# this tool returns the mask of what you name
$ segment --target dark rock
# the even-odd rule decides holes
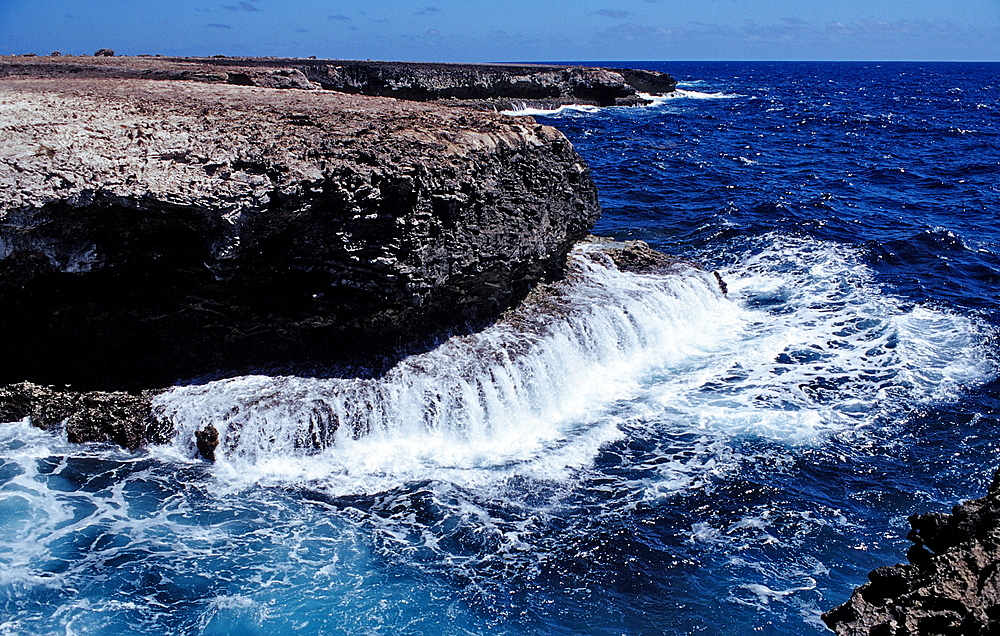
[[[217,429],[213,425],[209,424],[203,429],[195,432],[196,444],[199,454],[205,459],[209,461],[214,462],[216,458],[215,451],[219,444],[219,434]]]
[[[54,389],[26,382],[0,387],[0,422],[12,422],[28,417],[35,426],[47,430],[64,428],[69,442],[113,442],[125,448],[134,449],[148,442],[159,443],[166,442],[171,431],[169,425],[165,425],[152,416],[150,404],[153,392],[132,393],[118,392],[80,392]]]
[[[728,286],[724,279],[718,271],[712,271],[713,274],[718,284],[720,290],[724,295],[728,295]]]
[[[822,615],[824,622],[841,636],[933,634],[983,635],[1000,633],[1000,493],[993,487],[986,497],[956,506],[950,515],[937,513],[910,516],[911,529],[908,537],[915,545],[906,553],[910,563],[880,568],[869,574],[870,581],[856,590],[848,602]]]
[[[609,257],[620,271],[650,273],[671,271],[693,267],[701,268],[692,262],[674,257],[650,247],[645,241],[631,240],[619,242],[608,238],[591,236],[588,241],[600,246],[601,250],[593,253]]]
[[[104,48],[97,50],[94,54],[95,57],[115,57],[115,52],[113,49]]]
[[[279,91],[206,83],[29,78],[0,81],[7,110],[0,149],[0,303],[19,310],[0,313],[0,385],[25,380],[86,390],[154,388],[199,375],[372,360],[430,344],[441,334],[485,324],[523,298],[537,281],[559,276],[569,247],[585,235],[600,212],[587,167],[560,132],[532,121],[423,104],[319,91]]]

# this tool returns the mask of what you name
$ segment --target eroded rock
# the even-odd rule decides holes
[[[568,104],[586,104],[599,106],[648,104],[645,93],[660,94],[674,92],[677,82],[669,74],[648,70],[545,65],[491,64],[473,64],[324,60],[292,58],[230,58],[223,56],[204,58],[96,57],[70,61],[51,58],[0,58],[0,76],[11,76],[178,80],[276,88],[314,90],[318,88],[354,94],[390,97],[416,101],[434,101],[488,111],[509,110],[524,107],[551,109]]]
[[[956,506],[950,514],[937,513],[910,516],[912,530],[907,537],[915,543],[907,555],[909,563],[880,568],[869,574],[869,582],[856,590],[848,602],[823,615],[824,622],[840,636],[938,634],[983,635],[1000,633],[1000,472],[986,497]]]
[[[111,442],[133,450],[146,443],[165,443],[173,429],[155,418],[151,412],[150,401],[155,392],[139,393],[59,390],[26,382],[0,387],[0,422],[12,422],[28,417],[34,426],[47,430],[64,429],[68,440],[73,443],[90,442]]]

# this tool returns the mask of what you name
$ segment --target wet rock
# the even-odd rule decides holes
[[[611,238],[591,236],[587,241],[600,247],[600,251],[592,253],[604,255],[611,258],[619,270],[624,271],[648,273],[670,271],[676,269],[694,267],[701,268],[690,261],[680,259],[652,248],[646,242],[638,240],[615,241]]]
[[[213,463],[216,458],[215,451],[219,444],[219,433],[215,426],[209,424],[203,429],[195,432],[196,446],[199,454],[205,459]]]
[[[154,392],[139,393],[59,390],[26,382],[0,387],[0,422],[12,422],[28,417],[33,425],[46,430],[64,430],[69,441],[74,443],[89,442],[110,442],[133,450],[146,443],[165,443],[171,432],[170,427],[153,417],[149,404]]]
[[[956,506],[950,514],[936,513],[910,516],[911,529],[908,538],[915,544],[907,553],[909,563],[879,568],[869,575],[869,582],[856,590],[848,602],[822,615],[824,622],[840,636],[935,634],[983,635],[1000,633],[1000,491],[993,486],[986,497]]]

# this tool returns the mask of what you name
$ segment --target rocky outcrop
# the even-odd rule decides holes
[[[677,83],[670,75],[654,71],[546,65],[417,63],[266,58],[63,57],[58,58],[20,57],[0,58],[0,77],[11,76],[179,80],[276,88],[315,90],[320,88],[347,93],[398,98],[416,101],[442,101],[452,105],[462,105],[481,110],[507,110],[520,107],[553,108],[568,104],[586,104],[599,106],[648,104],[642,93],[660,94],[674,91]]]
[[[545,105],[578,104],[609,106],[618,104],[633,105],[642,101],[638,94],[639,90],[628,81],[624,73],[615,69],[571,67],[495,65],[421,64],[394,64],[375,62],[356,62],[306,65],[301,68],[308,78],[326,89],[352,93],[386,96],[419,101],[451,100],[470,103],[481,108],[509,109],[517,104]],[[671,92],[676,85],[668,75],[646,71],[632,71],[632,76],[650,92]]]
[[[222,84],[109,79],[7,78],[0,85],[0,304],[18,309],[0,313],[0,385],[24,381],[102,391],[166,386],[180,378],[307,365],[328,368],[330,362],[360,361],[369,367],[382,356],[423,346],[447,331],[483,324],[520,300],[537,281],[560,275],[569,246],[586,234],[600,212],[588,168],[561,133],[532,121],[439,106],[322,91],[284,91]]]
[[[909,518],[912,529],[908,537],[914,544],[906,555],[909,563],[879,568],[869,574],[870,581],[856,590],[847,603],[823,615],[825,623],[841,636],[900,636],[918,634],[952,634],[970,636],[1000,633],[1000,472],[985,497],[956,506],[951,515],[940,513],[916,515]]]

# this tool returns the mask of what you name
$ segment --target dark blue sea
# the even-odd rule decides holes
[[[843,602],[871,569],[904,560],[908,514],[941,510],[983,493],[1000,459],[1000,391],[997,340],[1000,317],[1000,65],[965,63],[640,63],[622,64],[672,72],[680,91],[645,108],[571,109],[536,116],[563,131],[591,165],[605,211],[595,233],[643,242],[706,266],[661,274],[619,272],[596,244],[578,248],[553,315],[503,323],[408,359],[382,376],[362,379],[248,376],[174,388],[156,406],[179,430],[175,443],[131,453],[103,446],[76,446],[21,421],[0,426],[0,634],[507,634],[822,634],[821,613]],[[218,463],[195,460],[193,432],[209,422],[223,434]],[[366,436],[335,433],[327,424],[333,419],[365,422]],[[717,269],[729,288],[724,296],[709,271]]]

